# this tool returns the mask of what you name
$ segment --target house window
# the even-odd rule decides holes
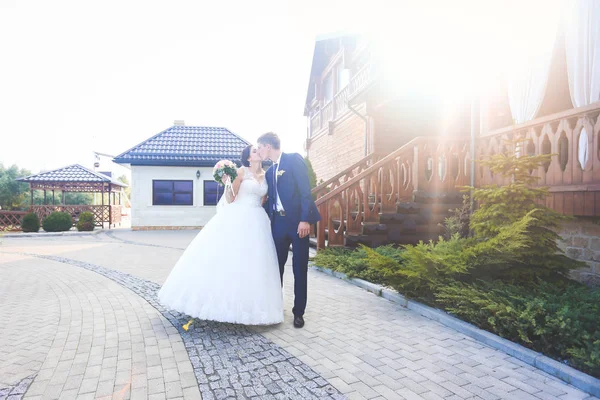
[[[220,199],[224,191],[224,188],[220,186],[214,181],[204,181],[204,206],[215,206]]]
[[[193,180],[153,180],[153,205],[193,205]]]

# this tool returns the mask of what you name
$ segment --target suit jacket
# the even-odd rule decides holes
[[[274,215],[276,202],[275,183],[277,180],[277,192],[279,196],[287,217],[295,219],[299,222],[303,221],[313,224],[319,221],[321,217],[315,204],[312,197],[308,175],[308,168],[301,155],[297,153],[282,153],[279,166],[279,175],[276,181],[275,169],[272,165],[267,171],[265,177],[268,182],[268,200],[265,204],[265,209],[270,217]]]

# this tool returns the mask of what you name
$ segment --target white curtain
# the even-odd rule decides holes
[[[565,16],[565,40],[568,75],[571,99],[575,107],[582,107],[600,100],[600,0],[572,0]]]
[[[534,119],[542,103],[545,94],[556,35],[556,29],[546,30],[543,35],[533,29],[526,36],[514,41],[514,45],[510,50],[511,54],[506,76],[510,109],[515,123],[519,124]]]

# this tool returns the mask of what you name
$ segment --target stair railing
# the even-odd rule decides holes
[[[433,193],[454,192],[458,186],[467,185],[469,181],[470,165],[470,157],[468,153],[468,138],[417,137],[381,159],[370,164],[363,163],[364,159],[314,189],[312,193],[317,193],[316,204],[323,219],[317,224],[317,249],[333,246],[344,246],[346,235],[357,235],[361,233],[363,223],[378,222],[380,212],[395,212],[397,202],[410,200],[416,190]],[[325,235],[327,229],[327,243]]]

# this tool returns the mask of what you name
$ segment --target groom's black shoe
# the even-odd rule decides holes
[[[302,328],[304,325],[304,320],[302,316],[295,316],[293,321],[294,327],[298,328]]]

